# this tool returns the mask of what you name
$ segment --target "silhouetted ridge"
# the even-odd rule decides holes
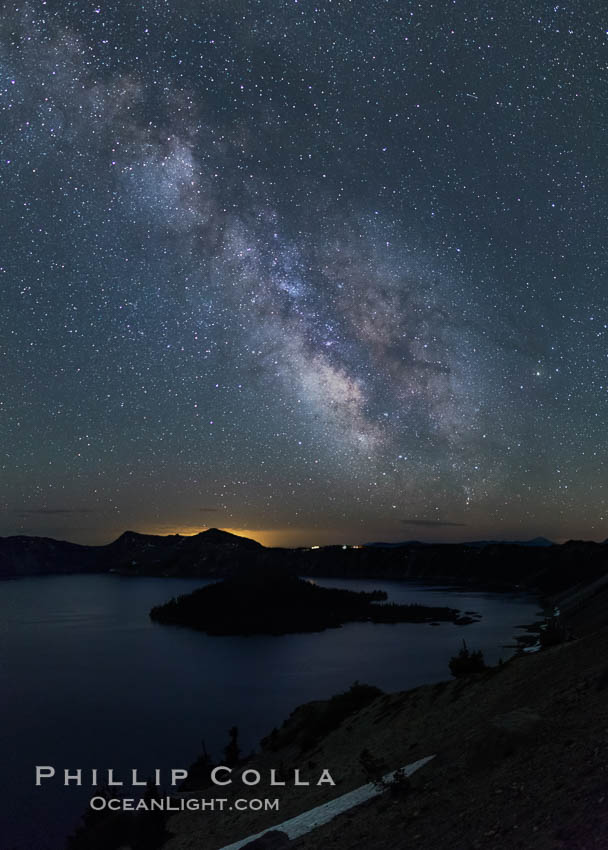
[[[559,546],[539,537],[524,543],[483,541],[466,544],[436,544],[411,541],[402,545],[338,546],[292,549],[266,548],[256,541],[213,527],[194,536],[173,535],[161,536],[128,531],[106,546],[87,546],[40,537],[19,536],[0,538],[0,577],[44,574],[110,572],[133,576],[177,576],[221,579],[271,567],[287,574],[305,576],[435,581],[451,581],[492,590],[526,589],[546,594],[559,592],[576,582],[592,581],[604,575],[608,566],[608,544],[573,540]]]
[[[215,545],[230,545],[243,548],[258,549],[264,548],[260,543],[252,539],[241,536],[215,528],[211,528],[196,535],[195,539],[206,544]]]
[[[100,572],[115,572],[128,575],[199,576],[223,577],[251,567],[267,550],[256,541],[217,529],[210,529],[193,536],[144,534],[130,530],[123,532],[116,540],[104,546],[88,546],[40,537],[19,536],[0,538],[0,577],[45,574]]]
[[[126,548],[134,546],[151,545],[159,545],[163,543],[171,543],[180,538],[179,534],[163,536],[139,533],[131,530],[127,530],[120,535],[117,539],[108,545],[109,547],[120,548]]]

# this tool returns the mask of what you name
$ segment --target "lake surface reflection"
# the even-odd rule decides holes
[[[3,798],[0,832],[3,847],[14,850],[61,850],[93,793],[89,788],[65,787],[56,782],[34,787],[34,766],[52,765],[62,772],[64,768],[139,770],[144,777],[155,768],[187,767],[199,752],[203,738],[209,751],[218,757],[227,741],[227,728],[238,724],[242,749],[250,749],[299,704],[344,690],[357,680],[388,690],[401,690],[450,677],[447,664],[465,637],[470,647],[483,650],[487,664],[509,657],[516,625],[535,620],[539,605],[534,599],[519,595],[467,592],[395,581],[317,580],[319,584],[355,589],[385,589],[391,601],[441,605],[482,613],[481,621],[470,626],[355,623],[320,633],[267,637],[211,637],[195,631],[152,623],[147,616],[151,607],[209,582],[193,579],[124,578],[112,575],[36,577],[2,582],[0,601],[1,644],[0,665],[2,752],[0,779]]]

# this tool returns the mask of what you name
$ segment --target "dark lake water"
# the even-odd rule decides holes
[[[8,850],[62,850],[66,835],[74,828],[93,792],[54,783],[34,787],[35,765],[54,765],[58,774],[65,768],[138,769],[143,777],[156,768],[187,767],[200,751],[203,738],[209,751],[218,757],[228,740],[227,728],[238,724],[243,749],[250,749],[300,703],[330,696],[358,680],[392,691],[449,678],[448,660],[459,648],[464,637],[471,648],[482,649],[488,664],[511,656],[515,626],[535,620],[539,605],[529,597],[426,587],[408,582],[329,580],[318,583],[354,589],[385,589],[391,601],[443,605],[482,613],[481,621],[470,626],[357,623],[319,633],[269,637],[211,637],[190,630],[151,623],[147,615],[152,606],[207,583],[201,580],[136,578],[102,575],[25,578],[0,582],[0,708],[2,756],[0,760],[0,845]]]

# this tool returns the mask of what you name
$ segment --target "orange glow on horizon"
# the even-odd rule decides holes
[[[273,531],[258,530],[250,531],[248,529],[209,525],[195,526],[180,526],[182,525],[170,526],[164,525],[162,526],[149,526],[142,528],[140,533],[163,536],[178,534],[182,536],[194,536],[215,527],[223,531],[239,536],[255,540],[265,546],[269,546],[278,545],[272,542]]]
[[[281,547],[290,548],[332,545],[344,543],[351,544],[350,539],[341,539],[348,536],[338,532],[327,530],[322,531],[304,528],[298,529],[251,529],[216,525],[174,525],[164,524],[162,525],[150,525],[134,527],[133,530],[145,534],[150,534],[162,536],[177,534],[184,536],[194,536],[211,528],[215,527],[235,535],[255,540],[266,547]]]

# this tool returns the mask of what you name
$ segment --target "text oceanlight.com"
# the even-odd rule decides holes
[[[260,798],[228,800],[228,798],[198,798],[181,799],[170,797],[166,797],[158,799],[108,798],[101,796],[94,796],[89,802],[90,808],[96,811],[108,810],[115,811],[165,811],[172,812],[195,811],[205,811],[209,812],[220,811],[279,811],[279,799]]]

